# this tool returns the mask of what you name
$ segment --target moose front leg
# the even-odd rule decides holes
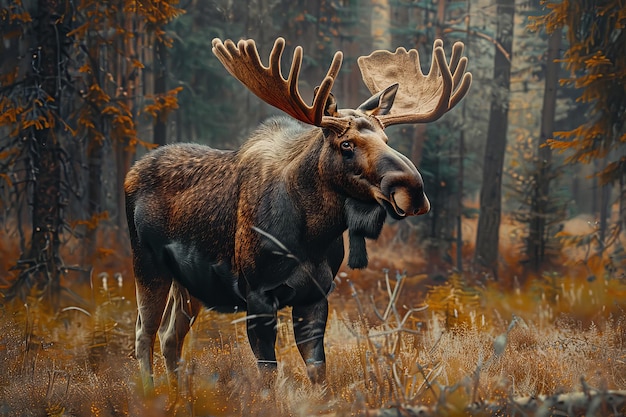
[[[247,297],[247,310],[248,314],[247,325],[247,334],[253,352],[257,360],[258,366],[262,373],[266,371],[275,371],[277,367],[277,363],[275,349],[275,345],[277,334],[277,315],[278,303],[274,297],[265,293],[250,292]]]
[[[324,383],[326,378],[326,370],[324,346],[324,337],[328,311],[328,303],[326,298],[324,298],[315,304],[304,306],[293,306],[292,315],[295,338],[296,343],[300,353],[306,364],[307,373],[312,382],[318,384]]]

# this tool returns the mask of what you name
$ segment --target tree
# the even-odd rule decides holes
[[[53,305],[57,305],[63,263],[59,255],[60,237],[67,190],[62,185],[62,167],[64,156],[59,137],[66,128],[59,116],[63,111],[62,90],[67,79],[65,62],[59,59],[67,54],[68,46],[65,39],[70,27],[65,2],[53,0],[38,0],[35,13],[29,14],[15,6],[12,10],[15,21],[29,22],[33,35],[31,62],[18,86],[13,89],[7,89],[2,99],[2,126],[13,125],[9,140],[2,148],[21,156],[21,161],[30,172],[24,176],[12,171],[14,178],[21,177],[22,184],[20,191],[29,193],[32,209],[32,222],[30,242],[15,266],[19,273],[18,284],[9,292],[9,296],[20,294],[25,296],[21,289],[35,287],[41,290],[46,289]],[[9,157],[7,166],[18,159]],[[5,180],[11,181],[9,175],[4,171]],[[20,69],[14,68],[14,74]]]
[[[514,0],[497,0],[497,10],[498,20],[497,25],[496,42],[503,48],[496,48],[494,63],[494,87],[492,96],[483,168],[483,178],[480,196],[480,212],[477,232],[475,253],[474,258],[475,262],[489,269],[497,278],[497,269],[499,238],[499,229],[501,217],[501,191],[503,167],[507,133],[508,97],[510,81],[511,60],[514,20]]]
[[[544,95],[542,109],[541,130],[538,145],[538,170],[534,180],[534,191],[532,195],[530,214],[531,218],[526,252],[533,270],[538,272],[545,259],[546,249],[548,216],[551,214],[548,209],[550,186],[553,169],[550,147],[545,146],[546,142],[552,135],[555,117],[559,64],[557,60],[559,56],[562,35],[560,31],[555,31],[549,35]]]
[[[555,132],[554,137],[546,141],[552,149],[567,153],[566,162],[572,164],[579,163],[604,162],[597,174],[602,184],[618,185],[619,193],[619,222],[611,237],[618,237],[619,229],[626,226],[626,87],[624,80],[626,76],[626,30],[626,14],[623,0],[577,1],[564,0],[559,2],[547,2],[546,7],[549,11],[546,15],[537,17],[533,24],[535,29],[544,28],[549,34],[567,27],[566,37],[569,45],[562,60],[572,76],[561,80],[561,84],[572,85],[581,90],[579,101],[590,104],[590,109],[585,120],[572,130]],[[604,247],[605,241],[600,241],[600,248]]]
[[[144,102],[144,97],[127,86],[137,86],[143,64],[137,50],[126,46],[138,39],[138,33],[166,40],[163,26],[178,13],[168,1],[153,1],[140,4],[122,0],[101,5],[97,2],[81,1],[74,3],[52,0],[41,0],[24,6],[18,1],[3,2],[2,19],[1,79],[0,118],[0,191],[14,217],[4,218],[6,224],[16,218],[18,232],[24,237],[23,229],[30,227],[30,239],[22,238],[22,254],[14,269],[18,274],[7,294],[9,298],[19,295],[23,300],[32,289],[45,290],[54,308],[58,305],[62,275],[70,269],[61,259],[61,247],[69,235],[79,239],[86,237],[92,248],[97,222],[107,215],[102,202],[102,163],[107,142],[111,140],[124,161],[129,161],[136,145],[147,144],[138,138],[135,118],[144,113],[163,114],[175,107],[175,91],[167,92],[162,101],[158,95]],[[123,218],[123,210],[118,203],[118,218]],[[83,179],[87,177],[86,193]]]
[[[379,49],[390,50],[392,46],[391,45],[390,20],[390,6],[388,0],[371,0],[371,24],[372,46],[373,49]]]

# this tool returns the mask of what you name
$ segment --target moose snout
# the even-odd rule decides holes
[[[416,195],[411,195],[411,191],[405,187],[396,187],[390,191],[390,202],[398,215],[403,217],[406,216],[410,216],[426,214],[430,209],[430,203],[423,191],[418,191],[414,193]]]
[[[426,214],[430,209],[430,203],[424,191],[421,175],[416,170],[413,172],[397,172],[389,173],[383,177],[381,184],[381,188],[383,204],[389,213],[394,217],[398,219],[410,216]]]
[[[392,149],[392,150],[379,160],[379,171],[382,175],[380,186],[382,204],[387,210],[389,214],[398,219],[410,216],[420,215],[428,213],[430,209],[430,203],[424,192],[423,178],[415,166],[407,157]]]

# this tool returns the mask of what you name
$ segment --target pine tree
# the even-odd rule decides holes
[[[626,77],[626,30],[626,3],[622,0],[584,0],[576,1],[565,0],[557,2],[547,2],[545,5],[549,12],[545,15],[536,18],[533,24],[534,29],[544,28],[549,33],[567,28],[566,34],[568,45],[562,61],[572,76],[561,80],[561,84],[572,85],[580,90],[581,94],[578,100],[590,104],[590,110],[585,120],[572,130],[555,132],[553,138],[547,141],[551,148],[567,153],[567,163],[588,163],[606,161],[597,173],[602,184],[614,184],[619,187],[620,223],[622,228],[626,226],[626,87]],[[605,242],[600,242],[601,248]]]
[[[52,0],[38,0],[33,13],[29,13],[17,4],[12,5],[13,18],[29,24],[32,29],[32,43],[29,56],[31,65],[24,71],[15,89],[6,88],[1,105],[2,120],[0,124],[12,128],[8,139],[2,146],[9,156],[5,167],[17,163],[30,171],[26,175],[19,175],[13,170],[13,178],[20,178],[21,184],[16,184],[16,189],[29,194],[32,227],[29,241],[16,266],[20,273],[18,283],[23,285],[14,286],[9,292],[9,297],[18,294],[25,296],[21,289],[35,287],[41,290],[46,290],[53,305],[57,304],[63,265],[59,253],[60,239],[67,190],[62,185],[62,166],[64,159],[59,136],[63,134],[64,126],[57,116],[64,110],[61,92],[64,86],[66,66],[58,58],[67,54],[68,46],[65,39],[70,27],[65,2]],[[9,65],[15,65],[12,74],[17,77],[20,69],[14,56]],[[10,158],[11,153],[22,158]],[[12,176],[4,172],[4,179]]]
[[[150,145],[139,139],[137,125],[141,114],[158,114],[164,117],[176,106],[176,90],[145,99],[139,86],[145,58],[150,59],[138,46],[144,36],[167,43],[164,25],[179,13],[174,0],[140,2],[121,0],[105,3],[86,1],[68,2],[51,0],[23,3],[17,0],[4,0],[1,25],[3,41],[0,51],[0,134],[0,192],[7,217],[2,220],[10,228],[15,224],[20,235],[22,254],[14,267],[16,274],[7,293],[8,298],[18,296],[23,299],[35,289],[43,293],[54,308],[58,306],[61,289],[61,277],[71,269],[60,259],[66,232],[78,239],[86,237],[92,249],[97,221],[108,216],[102,200],[103,169],[106,144],[114,146],[123,161],[128,162],[138,145]],[[117,205],[117,218],[123,218],[123,193]],[[121,182],[126,172],[122,170],[118,175],[119,197],[122,192]]]

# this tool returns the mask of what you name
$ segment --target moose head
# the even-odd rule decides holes
[[[360,269],[368,265],[364,238],[378,238],[385,216],[380,207],[395,219],[429,212],[430,204],[425,194],[421,175],[409,159],[387,145],[386,127],[397,124],[427,123],[438,119],[457,104],[466,94],[471,84],[471,73],[466,72],[467,58],[462,56],[464,45],[460,41],[454,44],[450,61],[446,62],[441,39],[435,40],[430,71],[426,76],[422,72],[417,51],[398,48],[395,53],[379,50],[367,56],[359,57],[357,61],[365,84],[373,95],[355,110],[338,108],[331,90],[341,67],[343,56],[342,52],[336,52],[328,71],[315,93],[312,105],[306,105],[299,92],[298,83],[303,53],[301,46],[295,48],[289,75],[285,80],[281,70],[281,59],[286,40],[278,37],[270,53],[268,67],[262,64],[254,40],[240,40],[236,45],[232,40],[213,39],[213,52],[228,71],[258,97],[301,122],[322,128],[327,142],[319,172],[322,180],[351,197],[346,206],[350,245],[349,266]]]
[[[261,125],[237,151],[218,151],[202,145],[182,144],[164,146],[149,153],[132,167],[125,180],[127,212],[137,289],[138,316],[135,346],[146,388],[151,386],[153,345],[158,331],[171,383],[176,386],[176,372],[184,338],[201,305],[228,311],[247,309],[248,340],[261,368],[276,368],[275,342],[277,309],[292,305],[295,339],[312,381],[323,382],[325,374],[324,334],[328,309],[327,297],[344,257],[343,233],[348,230],[349,244],[348,265],[356,269],[367,266],[366,238],[378,238],[387,214],[397,219],[428,213],[430,207],[419,171],[409,159],[387,145],[386,127],[396,124],[433,122],[455,106],[469,90],[471,80],[461,42],[454,44],[449,62],[445,58],[441,40],[435,41],[431,69],[425,76],[422,72],[417,51],[400,48],[394,53],[379,50],[357,60],[365,83],[373,95],[356,109],[339,109],[331,90],[341,67],[343,55],[337,52],[324,79],[316,90],[311,106],[304,102],[297,87],[302,60],[302,47],[296,47],[287,79],[281,74],[281,58],[286,42],[279,37],[271,50],[268,67],[261,63],[254,40],[230,41],[213,40],[213,52],[227,70],[257,96],[292,117],[273,118]]]

